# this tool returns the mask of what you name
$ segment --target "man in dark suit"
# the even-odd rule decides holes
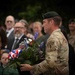
[[[15,37],[11,48],[13,48],[10,50],[14,50],[20,47],[21,49],[22,44],[20,43],[24,42],[25,38],[27,38],[24,33],[25,31],[25,25],[21,22],[17,22],[14,26],[14,33]],[[27,75],[30,75],[30,72],[29,71],[26,71],[22,72],[18,72],[22,74],[20,75],[25,75],[23,74]],[[19,68],[18,69],[19,71]]]
[[[14,26],[14,33],[15,37],[11,48],[13,48],[10,50],[13,50],[19,48],[19,46],[21,43],[22,42],[23,42],[25,38],[28,38],[24,35],[24,31],[25,27],[21,22],[17,22]]]
[[[5,21],[6,29],[6,33],[8,40],[7,45],[7,49],[11,50],[12,40],[13,42],[14,36],[14,28],[13,27],[15,23],[15,20],[13,16],[10,15],[6,17]]]
[[[12,31],[12,32],[8,38],[7,47],[7,49],[11,51],[11,47],[13,43],[14,39],[14,31]]]

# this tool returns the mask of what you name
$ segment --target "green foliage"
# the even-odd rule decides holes
[[[16,67],[18,66],[16,65],[21,66],[19,65],[24,63],[33,65],[40,61],[41,59],[39,58],[41,58],[39,54],[40,49],[41,50],[40,45],[41,44],[36,42],[36,41],[31,41],[28,46],[26,49],[26,47],[22,49],[22,51],[19,55],[18,53],[18,57],[9,59],[10,60],[7,66],[8,67]],[[16,50],[18,50],[17,48]],[[15,54],[15,53],[14,52],[14,54]],[[11,55],[12,55],[12,54],[11,53]]]
[[[29,6],[31,5],[27,6],[27,10],[25,12],[21,12],[17,15],[19,15],[19,17],[29,20],[27,21],[31,20],[35,20],[36,19],[37,20],[39,16],[39,14],[38,13],[41,8],[41,6]]]

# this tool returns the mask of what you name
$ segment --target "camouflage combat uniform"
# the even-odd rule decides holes
[[[45,60],[38,64],[34,65],[34,69],[32,71],[33,75],[38,75],[42,73],[44,74],[42,75],[68,75],[68,56],[69,50],[68,43],[60,29],[56,29],[58,30],[53,31],[49,38],[48,39],[46,45],[46,53]]]

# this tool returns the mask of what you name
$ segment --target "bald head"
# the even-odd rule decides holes
[[[6,17],[6,20],[10,20],[8,19],[14,20],[14,17],[11,15],[10,15]]]
[[[9,29],[13,28],[14,24],[15,24],[15,20],[13,16],[10,15],[6,17],[5,23],[7,30],[11,30]]]

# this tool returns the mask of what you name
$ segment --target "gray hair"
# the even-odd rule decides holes
[[[25,19],[22,19],[18,21],[24,24],[24,26],[27,25],[28,27],[28,23]]]

